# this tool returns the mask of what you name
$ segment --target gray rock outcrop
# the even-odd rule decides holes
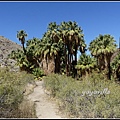
[[[18,49],[22,50],[22,46],[21,46],[14,42],[8,39],[3,36],[0,36],[0,67],[6,67],[10,68],[10,71],[19,71],[19,66],[16,66],[16,61],[12,59],[9,59],[8,56],[13,50],[17,50]]]

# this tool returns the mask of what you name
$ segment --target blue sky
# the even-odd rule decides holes
[[[19,44],[21,44],[20,43],[16,37],[17,31],[24,29],[28,35],[27,39],[25,40],[31,39],[34,37],[38,38],[42,38],[42,35],[47,31],[47,27],[50,22],[55,22],[59,24],[63,21],[76,21],[81,28],[82,28],[84,35],[85,41],[87,45],[88,46],[90,42],[101,34],[108,34],[112,35],[115,39],[117,44],[119,44],[120,30],[120,2],[91,2],[90,1],[84,2],[76,1],[78,2],[71,1],[73,2],[67,1],[69,2],[56,2],[58,1],[50,2],[45,1],[43,2],[19,2],[15,1],[17,2],[0,2],[0,36],[3,36]]]

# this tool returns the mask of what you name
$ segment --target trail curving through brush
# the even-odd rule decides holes
[[[35,102],[35,104],[36,114],[37,118],[60,118],[58,119],[63,118],[59,115],[61,114],[58,114],[59,111],[54,101],[50,100],[47,94],[46,94],[42,85],[43,85],[43,80],[41,81],[36,81],[36,87],[35,87],[33,92],[32,93],[28,95],[28,99],[34,102]]]

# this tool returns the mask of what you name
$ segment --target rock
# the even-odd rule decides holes
[[[10,71],[16,71],[14,72],[19,71],[19,66],[16,66],[16,61],[12,59],[9,59],[8,56],[13,50],[17,50],[18,49],[22,50],[22,46],[21,46],[14,42],[8,39],[3,36],[0,36],[0,66],[2,67],[6,67],[10,68]]]

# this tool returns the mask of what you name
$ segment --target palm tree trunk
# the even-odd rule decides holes
[[[66,46],[67,45],[63,45],[65,46],[64,50],[65,60],[66,71],[67,77],[68,75],[68,70],[67,59]]]
[[[49,58],[48,61],[48,74],[56,72],[55,71],[55,65],[54,56],[53,56]]]
[[[68,57],[67,61],[68,59],[68,74],[70,77],[70,46],[68,44],[68,54],[67,59]]]
[[[77,45],[74,46],[76,46],[75,49],[75,65],[77,65]],[[77,75],[77,69],[75,69],[75,78]],[[75,43],[76,45],[76,40]],[[74,65],[74,67],[75,67],[75,66]]]
[[[119,81],[120,81],[120,67],[119,65],[116,71],[116,76]]]
[[[42,61],[42,64],[43,70],[46,76],[47,74],[47,65],[45,57]]]
[[[71,70],[73,70],[72,66],[73,68],[72,63],[72,54],[70,54],[70,71],[74,72]]]
[[[26,50],[24,46],[24,42],[22,45],[25,56],[26,54]]]
[[[108,54],[109,55],[106,55],[107,66],[108,72],[108,79],[111,80],[111,71],[110,60],[112,55]]]
[[[56,56],[55,61],[55,73],[60,73],[60,58],[57,54]]]
[[[109,72],[108,70],[108,77],[110,81],[111,79],[111,72],[110,61],[108,64],[108,68]]]

